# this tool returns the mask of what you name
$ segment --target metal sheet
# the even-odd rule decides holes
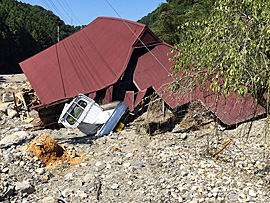
[[[129,109],[129,111],[133,111],[134,109],[134,92],[132,91],[127,91],[125,95],[124,102],[124,103],[128,105]]]
[[[194,100],[201,100],[205,105],[208,108],[224,123],[228,125],[231,125],[243,122],[252,118],[255,116],[262,115],[265,111],[261,106],[257,106],[256,103],[250,94],[248,94],[240,99],[236,93],[231,93],[226,99],[221,96],[218,99],[216,93],[210,91],[206,91],[210,84],[203,84],[204,90],[201,90],[201,88],[197,88],[193,93],[189,94],[184,92],[184,89],[179,93],[171,95],[166,89],[168,83],[173,82],[173,78],[168,77],[168,72],[171,72],[170,68],[173,64],[168,61],[171,56],[167,56],[171,48],[171,46],[164,44],[155,47],[151,52],[157,57],[159,61],[153,59],[153,55],[151,53],[147,53],[140,57],[138,61],[134,76],[134,80],[137,86],[142,90],[144,90],[152,86],[155,90],[165,101],[171,108],[175,108],[182,105],[186,104]]]
[[[136,37],[120,19],[113,18],[99,17],[86,27],[76,33],[53,46],[26,60],[20,63],[22,69],[41,100],[42,104],[48,104],[61,99],[74,97],[79,93],[90,93],[104,88],[116,82],[125,69],[133,50],[132,46],[136,40]],[[142,24],[126,20],[126,22],[133,31],[139,36],[146,27]]]

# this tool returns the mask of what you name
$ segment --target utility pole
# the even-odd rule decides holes
[[[58,43],[60,41],[59,37],[60,33],[59,35],[60,31],[60,28],[58,24],[58,30],[57,35]]]

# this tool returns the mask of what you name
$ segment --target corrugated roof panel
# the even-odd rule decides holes
[[[217,94],[211,91],[206,91],[207,87],[209,87],[209,84],[204,84],[204,90],[201,90],[201,88],[197,88],[192,94],[184,93],[184,88],[180,93],[172,95],[169,92],[165,91],[167,84],[173,81],[173,78],[169,77],[167,71],[171,72],[170,68],[173,64],[168,61],[171,56],[167,56],[171,48],[170,46],[162,44],[157,46],[151,50],[153,54],[157,57],[164,67],[161,66],[158,61],[155,60],[151,53],[147,53],[139,58],[138,61],[134,76],[134,80],[137,86],[142,90],[144,90],[152,86],[171,108],[175,108],[182,105],[189,103],[191,101],[199,99],[225,124],[230,125],[243,122],[250,119],[255,116],[261,115],[266,111],[260,106],[258,106],[250,94],[248,94],[240,99],[236,93],[231,93],[226,99],[221,96],[217,99]]]
[[[136,85],[138,85],[141,90],[147,89],[151,86],[152,86],[156,89],[158,89],[165,84],[173,81],[172,77],[168,77],[169,72],[171,72],[170,67],[174,64],[168,61],[170,56],[167,56],[172,47],[166,44],[156,45],[151,51],[153,53],[148,52],[139,58],[137,64],[134,74],[134,81]],[[159,62],[154,58],[158,58]],[[161,62],[162,66],[160,64]]]
[[[126,68],[133,49],[132,46],[136,38],[126,25],[120,19],[100,17],[83,29],[44,51],[20,63],[25,74],[41,100],[42,104],[47,104],[61,99],[73,97],[80,93],[86,93],[93,92],[106,87],[116,82]],[[130,21],[126,21],[130,28],[139,36],[146,26],[141,24]]]

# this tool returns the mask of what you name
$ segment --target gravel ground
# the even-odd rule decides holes
[[[242,124],[235,129],[222,131],[209,128],[186,132],[180,131],[178,124],[172,131],[153,135],[149,135],[138,130],[138,126],[132,123],[125,127],[123,131],[99,138],[86,136],[77,130],[66,129],[54,130],[47,129],[32,131],[33,123],[27,124],[16,117],[11,118],[2,114],[1,119],[7,121],[0,126],[0,202],[60,202],[59,198],[64,202],[169,202],[269,202],[269,188],[268,184],[270,180],[269,169],[267,162],[269,156],[265,154],[268,150],[265,134],[266,118],[252,123],[251,132],[247,134],[251,123]],[[52,138],[74,157],[79,156],[83,161],[73,165],[66,161],[62,162],[55,166],[46,165],[31,153],[26,151],[27,144],[37,137],[44,134]],[[223,151],[213,157],[212,154],[218,151],[230,139],[232,140]],[[30,112],[33,117],[35,112]]]

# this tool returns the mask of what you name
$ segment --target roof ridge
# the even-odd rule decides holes
[[[113,17],[99,16],[101,17],[97,17],[94,21],[100,19],[114,20],[119,21],[124,21],[128,23],[130,23],[136,25],[137,25],[144,28],[148,26],[147,25],[137,22],[125,19],[124,19]]]

